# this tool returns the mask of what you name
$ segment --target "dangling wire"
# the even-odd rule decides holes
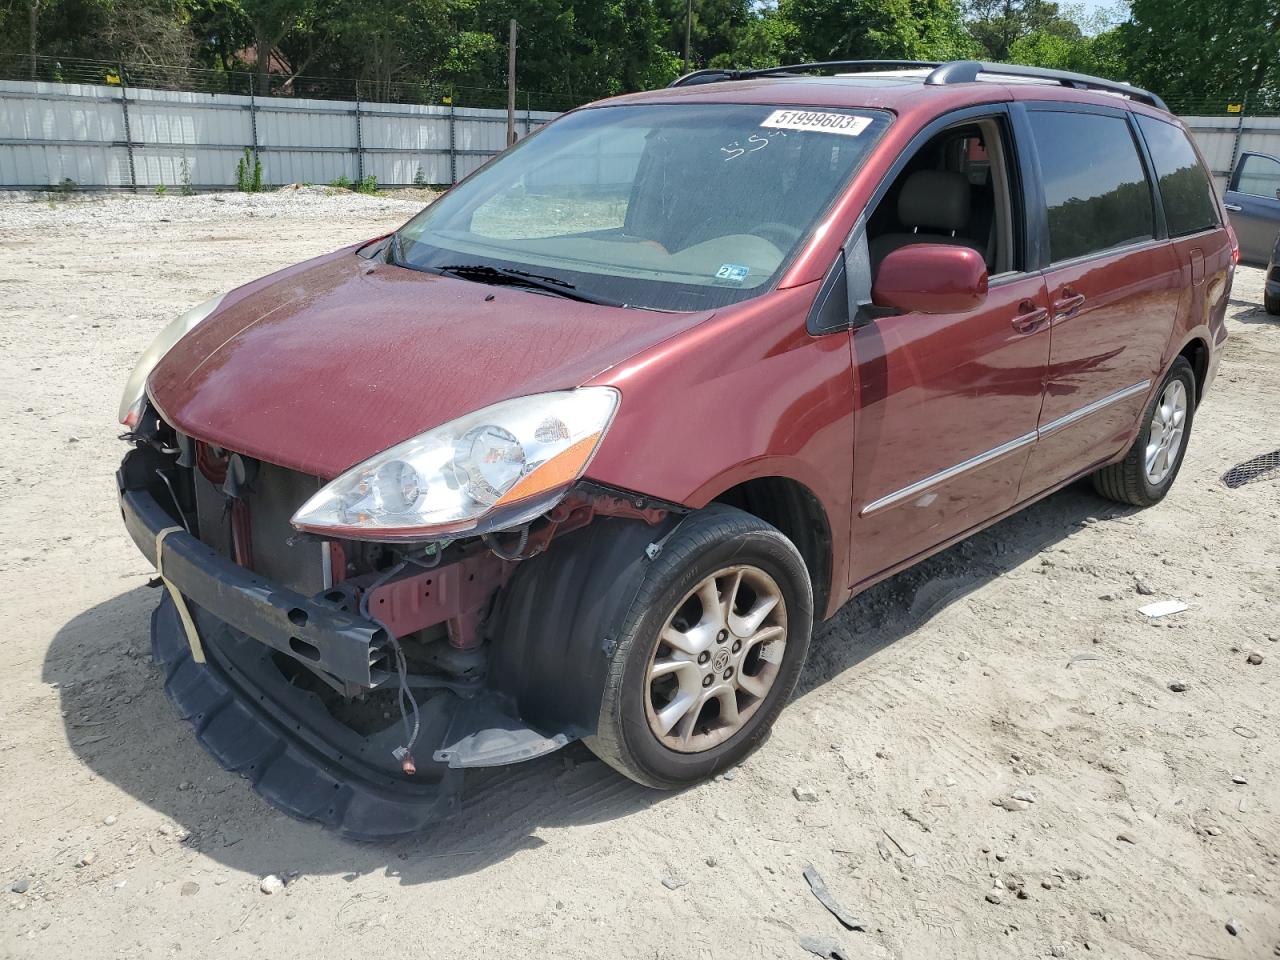
[[[398,681],[397,703],[405,733],[406,743],[392,751],[394,757],[401,762],[402,771],[409,776],[416,774],[416,765],[411,751],[420,733],[420,717],[418,705],[409,688],[407,676],[407,663],[403,648],[395,634],[386,624],[369,613],[368,602],[372,592],[383,585],[399,573],[411,562],[421,562],[405,558],[392,567],[362,592],[359,607],[361,616],[375,623],[384,630],[392,646]],[[411,710],[413,718],[412,726],[408,718]],[[436,562],[438,563],[441,550],[437,552]]]

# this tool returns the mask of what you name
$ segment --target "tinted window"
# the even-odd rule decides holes
[[[1242,161],[1236,189],[1239,192],[1256,196],[1272,198],[1280,198],[1280,162],[1262,155],[1246,155]]]
[[[1127,123],[1123,118],[1093,114],[1035,111],[1029,113],[1043,178],[1048,217],[1051,260],[1058,262],[1154,237],[1151,192]]]
[[[1180,236],[1218,226],[1219,220],[1211,182],[1185,133],[1176,126],[1153,118],[1138,116],[1138,122],[1147,143],[1158,180],[1170,236]]]

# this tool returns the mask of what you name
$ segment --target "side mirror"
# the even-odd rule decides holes
[[[988,290],[988,273],[982,256],[976,251],[967,247],[947,244],[913,244],[891,251],[879,265],[872,288],[872,301],[876,306],[895,309],[902,312],[933,314],[964,312],[978,308],[985,302]]]

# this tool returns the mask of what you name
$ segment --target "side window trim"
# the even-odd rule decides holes
[[[1153,208],[1155,240],[1166,240],[1170,238],[1163,197],[1159,187],[1159,180],[1149,146],[1136,117],[1132,112],[1128,112],[1127,121],[1145,173]]]

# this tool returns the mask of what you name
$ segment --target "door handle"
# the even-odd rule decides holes
[[[1053,308],[1056,320],[1063,320],[1068,319],[1076,314],[1085,301],[1085,296],[1076,292],[1071,288],[1067,287],[1062,290],[1062,296],[1053,302]]]
[[[1229,203],[1224,203],[1225,209],[1232,212],[1240,212],[1242,209],[1241,205]]]
[[[1012,318],[1011,325],[1017,332],[1025,334],[1033,332],[1047,319],[1048,311],[1029,299],[1022,301],[1019,305],[1019,313]]]

